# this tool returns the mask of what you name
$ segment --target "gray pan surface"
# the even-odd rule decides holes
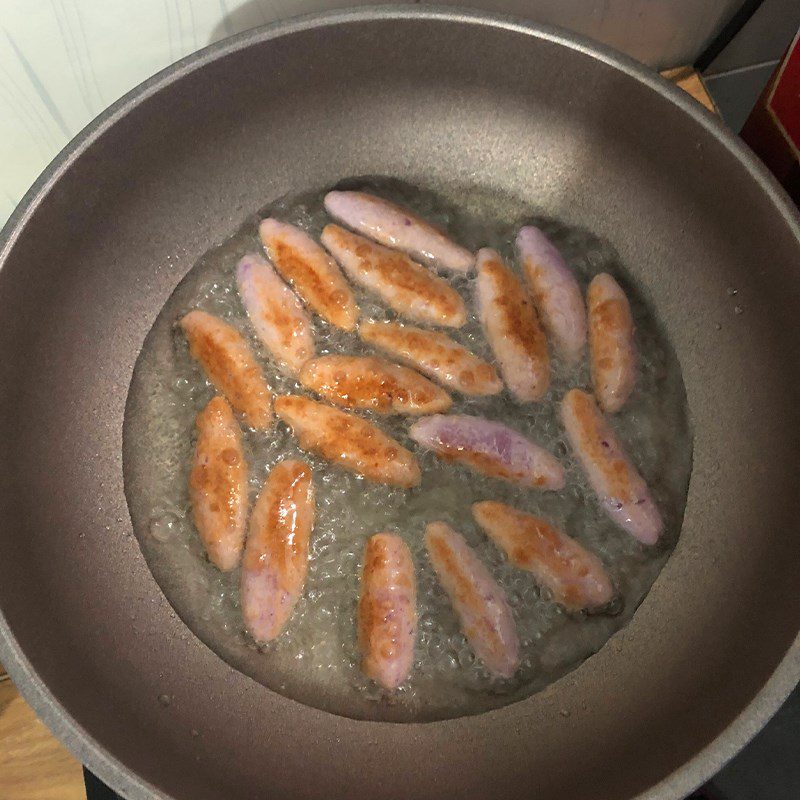
[[[412,8],[349,11],[282,24],[242,35],[184,60],[131,93],[83,132],[46,171],[4,229],[0,243],[0,520],[0,658],[37,712],[89,767],[128,797],[204,800],[257,798],[537,797],[541,800],[679,799],[711,775],[751,737],[783,700],[800,674],[799,512],[800,508],[800,230],[796,214],[763,169],[712,116],[645,68],[566,34],[485,15]],[[232,669],[187,631],[160,591],[133,536],[122,487],[122,428],[127,391],[138,351],[161,306],[197,257],[230,234],[247,214],[286,192],[365,174],[389,175],[427,186],[466,182],[529,199],[535,207],[610,240],[660,315],[681,362],[694,434],[694,467],[681,541],[632,623],[585,664],[544,692],[491,713],[428,724],[359,723],[287,700]]]

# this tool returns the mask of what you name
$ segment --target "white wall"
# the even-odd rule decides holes
[[[63,0],[0,0],[0,224],[4,221],[34,179],[66,142],[110,103],[156,71],[213,41],[263,23],[302,13],[359,4],[356,0]],[[596,38],[657,67],[691,62],[741,0],[472,0],[467,4],[562,26]],[[373,5],[387,0],[368,0]]]

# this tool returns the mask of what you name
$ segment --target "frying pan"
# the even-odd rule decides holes
[[[751,737],[783,700],[800,675],[798,564],[800,392],[800,227],[784,196],[751,155],[700,106],[633,62],[560,32],[475,13],[399,7],[343,12],[285,23],[244,34],[184,60],[124,97],[71,143],[33,187],[4,230],[0,247],[0,440],[5,448],[0,471],[0,656],[26,699],[82,761],[127,797],[201,800],[267,797],[524,797],[611,800],[680,798],[711,775]],[[122,430],[127,390],[138,351],[161,306],[198,257],[233,231],[244,216],[284,193],[364,174],[390,175],[424,186],[470,184],[528,199],[532,207],[609,239],[660,317],[680,359],[694,434],[694,465],[682,534],[676,550],[633,620],[596,655],[544,692],[487,714],[425,724],[364,722],[329,714],[284,698],[234,670],[190,634],[155,584],[130,527],[122,481]]]

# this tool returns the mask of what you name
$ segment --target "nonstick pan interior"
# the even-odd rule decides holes
[[[798,674],[798,505],[800,245],[797,220],[774,185],[713,118],[641,68],[558,33],[477,15],[414,9],[346,12],[251,32],[192,57],[135,91],[83,134],[44,175],[5,230],[0,252],[0,437],[6,452],[0,465],[2,660],[40,714],[94,771],[131,798],[372,797],[526,797],[604,800],[681,797],[711,774],[751,736],[787,694]],[[469,185],[528,199],[532,207],[611,241],[663,322],[681,363],[694,433],[694,466],[682,536],[673,556],[629,626],[583,666],[540,694],[489,714],[428,724],[361,723],[287,700],[232,669],[190,634],[158,589],[132,534],[122,485],[122,424],[133,364],[157,313],[197,257],[231,233],[244,216],[284,193],[364,174],[392,175],[423,186]]]

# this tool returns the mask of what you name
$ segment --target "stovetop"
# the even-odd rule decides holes
[[[798,800],[800,796],[800,686],[790,696],[784,705],[756,738],[709,783],[690,796],[687,800]],[[123,800],[91,773],[84,769],[87,795],[87,800]]]

